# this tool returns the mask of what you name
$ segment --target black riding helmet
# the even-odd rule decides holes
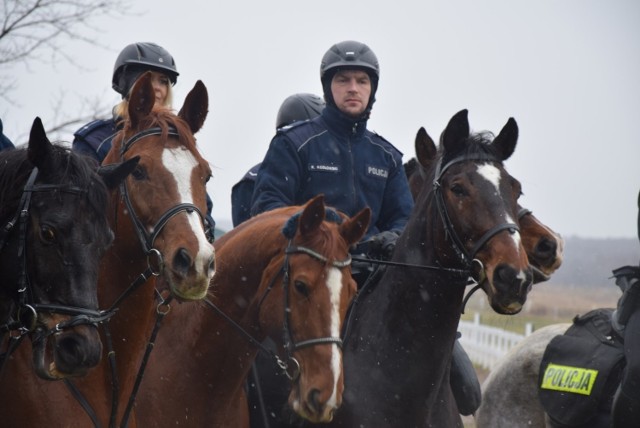
[[[177,82],[178,72],[173,58],[169,52],[157,44],[145,42],[129,44],[120,52],[115,62],[112,80],[112,86],[115,91],[119,93],[125,98],[136,79],[144,72],[149,71],[156,71],[165,74],[174,85]]]
[[[331,91],[331,81],[335,73],[340,69],[354,69],[366,71],[371,80],[372,90],[365,114],[369,113],[375,100],[375,95],[378,85],[380,70],[378,59],[375,54],[366,44],[355,41],[343,41],[332,46],[325,54],[322,59],[320,69],[320,75],[325,98],[329,104],[335,105]]]
[[[320,97],[316,95],[307,93],[299,93],[287,97],[282,103],[277,115],[276,122],[276,129],[278,129],[295,122],[312,119],[320,115],[325,106],[324,100]]]

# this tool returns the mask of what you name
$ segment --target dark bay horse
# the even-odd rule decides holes
[[[504,170],[503,161],[509,158],[515,149],[518,133],[517,123],[511,118],[493,141],[484,133],[470,134],[467,111],[463,110],[452,117],[444,132],[438,150],[433,143],[417,154],[418,160],[428,170],[427,181],[433,186],[425,186],[418,196],[410,219],[398,242],[391,261],[396,264],[381,270],[361,290],[352,307],[348,320],[344,349],[345,390],[342,404],[330,426],[354,427],[363,426],[388,427],[463,427],[450,387],[449,366],[466,287],[471,274],[479,280],[493,309],[500,314],[515,314],[521,310],[532,282],[532,274],[516,223],[520,184]]]
[[[27,147],[0,152],[0,346],[0,400],[24,381],[23,372],[33,376],[33,371],[43,379],[52,380],[81,375],[99,362],[102,348],[96,325],[110,316],[98,311],[97,274],[100,260],[114,236],[106,220],[107,186],[114,187],[135,167],[135,162],[99,172],[96,164],[60,145],[50,143],[45,133],[41,120],[37,117],[33,122]],[[26,336],[32,340],[22,342]]]
[[[36,390],[42,398],[41,406],[27,413],[11,402],[2,404],[12,411],[2,417],[3,426],[45,426],[53,420],[57,426],[122,426],[128,421],[135,425],[133,417],[126,416],[137,376],[156,322],[169,312],[169,300],[186,301],[204,299],[214,272],[214,248],[206,239],[201,213],[206,209],[206,182],[211,174],[210,167],[198,151],[193,134],[202,127],[208,111],[208,95],[205,87],[199,80],[187,96],[178,116],[165,109],[153,110],[154,95],[149,72],[138,79],[130,93],[128,112],[129,116],[122,129],[114,138],[112,148],[103,163],[108,164],[139,157],[139,163],[131,175],[111,196],[111,207],[108,211],[108,220],[116,236],[100,266],[98,296],[101,307],[117,311],[106,324],[102,336],[106,351],[100,364],[83,378],[75,380],[68,390],[65,385],[26,381],[24,387]]]
[[[531,211],[518,205],[518,212],[517,221],[520,228],[520,234],[530,262],[534,269],[534,281],[544,281],[561,266],[563,258],[564,240],[560,235],[535,217]],[[415,157],[404,164],[412,195],[415,200],[425,185],[428,171],[426,167],[420,164]],[[433,143],[424,128],[420,128],[417,133],[415,141],[415,147],[416,153],[426,152]],[[428,161],[427,157],[423,155],[422,158]]]
[[[266,212],[247,221],[225,234],[215,242],[217,271],[210,290],[210,307],[178,306],[159,333],[154,354],[143,382],[136,410],[139,425],[146,427],[180,426],[203,427],[247,427],[249,422],[245,387],[245,379],[262,341],[269,335],[280,346],[278,354],[268,350],[282,365],[286,365],[293,385],[288,402],[299,415],[316,422],[327,422],[342,402],[343,380],[340,330],[349,304],[356,291],[356,285],[351,276],[349,246],[361,239],[370,224],[370,210],[366,208],[351,219],[324,206],[324,198],[320,195],[301,207],[288,207]]]
[[[539,281],[546,280],[562,264],[563,248],[563,240],[560,235],[538,220],[530,211],[523,208],[517,204],[518,215],[517,222],[519,224],[522,241],[530,262],[534,269],[534,280]],[[267,360],[258,359],[258,376],[254,382],[260,384],[265,387],[258,390],[258,385],[251,385],[256,392],[251,397],[254,412],[252,416],[252,426],[256,427],[273,426],[293,424],[287,410],[280,412],[280,408],[283,403],[281,391],[285,388],[286,379],[281,376],[273,375],[274,367],[273,363]],[[437,160],[430,151],[434,151],[435,144],[424,128],[420,128],[415,138],[415,150],[422,161],[418,162],[417,158],[412,158],[404,165],[412,195],[416,200],[424,188],[433,184],[429,179],[429,171]]]

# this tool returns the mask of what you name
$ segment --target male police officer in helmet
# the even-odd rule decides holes
[[[379,63],[373,51],[365,44],[353,41],[344,41],[331,47],[323,57],[320,72],[326,106],[319,117],[278,132],[272,140],[258,174],[252,201],[252,215],[279,207],[302,204],[318,194],[324,194],[326,203],[352,216],[368,205],[372,210],[372,222],[364,240],[370,240],[374,253],[390,250],[409,217],[413,204],[402,162],[402,154],[382,137],[370,131],[366,127],[375,98],[379,77]]]
[[[389,259],[398,236],[404,228],[413,207],[413,203],[402,161],[402,154],[386,140],[366,128],[378,87],[380,71],[377,57],[367,45],[354,41],[345,41],[333,45],[325,54],[321,63],[320,74],[326,105],[320,116],[279,131],[272,140],[258,174],[252,201],[252,215],[279,207],[302,204],[317,194],[324,193],[326,203],[352,216],[366,206],[372,209],[372,221],[363,242],[367,243],[369,257]],[[480,387],[473,368],[462,347],[458,343],[454,350],[452,368],[457,371],[451,377],[460,381],[452,385],[461,413],[467,415],[475,412],[480,403]],[[355,273],[356,281],[362,282]]]

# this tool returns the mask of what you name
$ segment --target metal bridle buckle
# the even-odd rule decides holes
[[[36,310],[31,305],[25,304],[18,311],[18,319],[23,326],[30,332],[32,332],[36,329],[38,315]]]
[[[298,361],[293,357],[289,357],[288,360],[290,364],[288,364],[285,370],[285,373],[288,378],[293,382],[297,381],[300,375],[300,365]]]
[[[157,249],[153,248],[147,253],[147,264],[150,269],[153,276],[159,276],[162,272],[164,268],[164,263],[162,255]],[[150,260],[152,256],[155,256],[155,260]],[[154,266],[153,262],[155,261],[156,263]]]

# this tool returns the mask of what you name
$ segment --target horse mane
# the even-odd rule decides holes
[[[265,239],[264,235],[274,230],[280,231],[283,239],[289,240],[288,234],[297,234],[297,218],[303,208],[302,206],[288,206],[267,211],[253,217],[237,226],[237,228],[246,228],[251,231],[247,234],[261,240]],[[331,232],[330,227],[338,227],[343,220],[349,218],[344,214],[327,206],[325,221],[323,221],[318,230],[310,236],[304,236],[297,244],[304,247],[312,248],[324,255],[335,254],[339,243],[335,236]],[[337,257],[342,257],[345,255],[340,255]]]
[[[107,193],[106,186],[96,173],[98,165],[93,159],[77,153],[60,144],[52,144],[52,149],[47,161],[49,166],[44,170],[39,170],[37,182],[49,184],[63,184],[76,186],[87,191],[84,199],[89,205],[93,212],[101,216],[106,216],[104,209],[107,205]],[[34,166],[28,158],[28,149],[24,147],[3,151],[0,155],[0,162],[2,166],[0,176],[0,218],[13,215],[17,209],[26,182]]]
[[[418,164],[416,157],[412,158],[404,164],[405,173],[408,179],[416,172],[418,165]]]
[[[147,129],[155,127],[159,127],[162,131],[161,136],[162,140],[168,138],[168,133],[170,128],[175,128],[179,136],[179,142],[190,150],[196,150],[196,141],[189,125],[171,109],[166,107],[154,107],[150,113],[138,124],[138,129]],[[124,126],[122,132],[126,135],[133,133],[130,120],[128,119],[124,121]],[[114,141],[117,139],[114,136]]]

